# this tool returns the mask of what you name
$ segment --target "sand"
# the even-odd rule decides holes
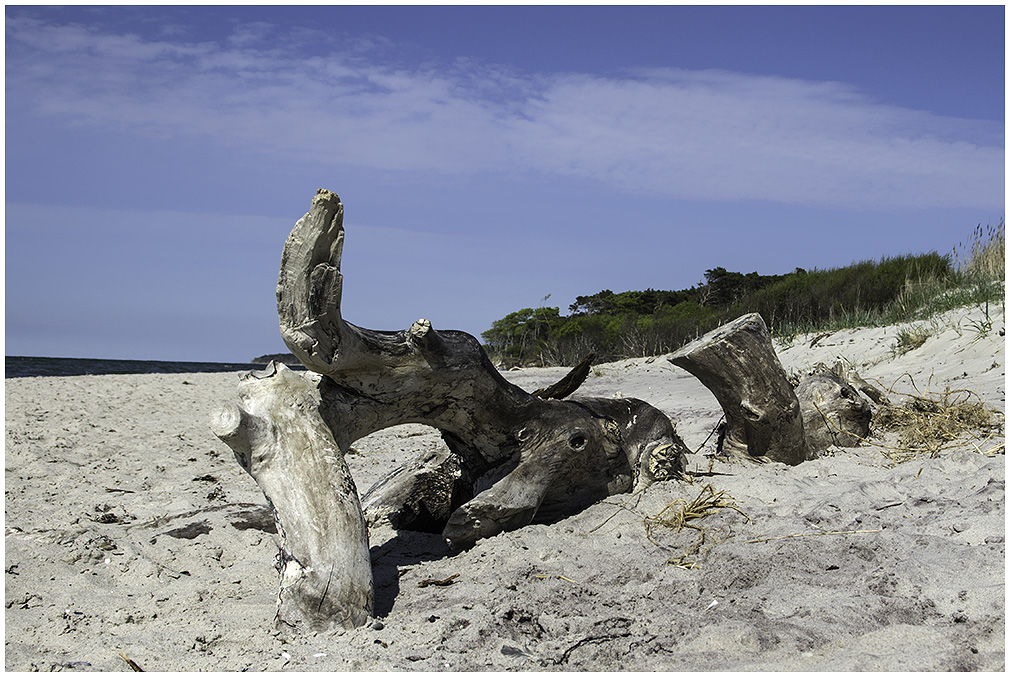
[[[7,670],[128,670],[120,652],[148,671],[401,670],[1003,670],[1005,665],[1005,460],[1000,437],[980,443],[967,437],[947,449],[896,465],[876,446],[840,449],[802,465],[710,463],[711,433],[721,414],[715,399],[693,377],[659,357],[599,365],[578,393],[644,398],[669,414],[691,450],[690,468],[704,473],[691,482],[662,482],[637,495],[618,495],[553,525],[534,525],[480,542],[468,552],[452,555],[438,536],[378,529],[371,533],[378,619],[363,628],[284,641],[273,629],[277,575],[272,565],[277,546],[263,495],[209,428],[209,415],[222,401],[234,401],[237,373],[22,378],[6,380],[5,531],[5,666]],[[845,330],[824,337],[802,336],[776,346],[790,373],[843,358],[869,380],[899,393],[969,389],[1001,412],[1006,406],[1003,310],[990,309],[991,329],[981,309],[963,309],[920,324],[932,333],[923,345],[901,356],[893,353],[900,328]],[[402,426],[360,440],[348,458],[360,492],[397,464],[442,441],[423,426]],[[645,527],[645,521],[676,499],[694,499],[708,484],[737,505],[697,521],[703,532]],[[508,378],[529,390],[555,381],[565,369],[525,369],[506,373]],[[894,446],[891,433],[873,441]]]

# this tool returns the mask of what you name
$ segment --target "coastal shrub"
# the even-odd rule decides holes
[[[780,326],[787,327],[792,331],[801,328],[811,331],[849,325],[855,320],[865,320],[883,312],[906,292],[910,285],[949,280],[953,273],[949,258],[933,253],[914,256],[885,257],[878,262],[864,261],[842,268],[796,272],[787,275],[781,280],[751,294],[742,305],[746,312],[759,312],[774,333]]]
[[[515,364],[527,363],[537,358],[546,350],[563,323],[557,307],[523,308],[492,323],[492,328],[482,333],[488,352],[502,360]]]
[[[844,267],[821,270],[797,268],[783,275],[744,274],[717,267],[704,271],[704,282],[685,290],[604,291],[588,296],[579,296],[569,308],[570,316],[561,316],[558,308],[523,309],[495,322],[482,336],[491,357],[507,365],[573,365],[590,353],[596,353],[598,362],[668,353],[708,331],[745,313],[758,312],[774,335],[783,336],[861,326],[875,326],[919,320],[956,307],[1004,301],[1005,231],[1002,220],[997,227],[977,227],[970,238],[945,256],[934,252],[860,261]]]

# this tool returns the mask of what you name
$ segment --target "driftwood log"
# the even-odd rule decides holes
[[[241,379],[238,403],[216,412],[211,426],[261,488],[272,507],[282,543],[277,566],[281,573],[277,620],[281,627],[315,631],[363,625],[373,611],[373,596],[367,525],[385,521],[395,528],[440,532],[458,549],[537,520],[547,523],[572,514],[609,495],[643,488],[653,482],[679,476],[687,449],[667,416],[642,400],[570,397],[589,374],[591,355],[556,385],[530,394],[502,378],[474,337],[460,331],[436,331],[425,318],[398,332],[363,330],[341,316],[343,207],[335,193],[319,190],[308,213],[296,223],[284,246],[277,288],[277,304],[282,338],[298,360],[318,376],[306,377],[274,363]],[[776,356],[765,325],[758,315],[749,315],[716,329],[668,358],[698,377],[717,397],[728,419],[722,450],[732,456],[772,459],[795,465],[829,445],[853,442],[865,435],[869,409],[865,399],[838,374],[814,374],[794,391]],[[343,457],[353,442],[373,432],[404,423],[422,423],[440,430],[446,446],[390,472],[360,499]]]
[[[336,194],[320,189],[305,216],[296,223],[284,246],[277,288],[277,304],[282,338],[295,356],[311,371],[322,375],[316,388],[303,377],[276,365],[269,375],[254,375],[240,383],[240,405],[219,413],[214,423],[215,432],[231,446],[273,506],[284,544],[278,624],[296,626],[360,625],[371,611],[370,575],[360,570],[369,553],[361,506],[342,457],[354,441],[373,432],[399,424],[422,423],[441,430],[448,450],[397,470],[366,494],[364,502],[372,520],[388,519],[396,527],[440,531],[456,547],[465,549],[480,539],[539,520],[548,521],[571,514],[604,497],[680,474],[686,449],[666,415],[638,399],[557,398],[571,394],[588,372],[588,362],[538,397],[510,383],[494,368],[476,338],[460,331],[437,331],[423,318],[404,331],[375,331],[354,326],[341,317],[343,206]]]
[[[855,386],[842,378],[835,372],[822,367],[800,380],[795,389],[801,408],[805,433],[809,446],[816,455],[831,446],[848,447],[858,446],[869,433],[872,411],[870,403]]]
[[[708,333],[669,356],[669,361],[693,374],[715,395],[725,413],[726,429],[722,452],[731,457],[762,457],[794,465],[810,457],[798,400],[772,345],[770,335],[760,315],[754,313],[743,316]]]
[[[507,461],[496,466],[466,462],[470,447],[453,434],[442,432],[448,448],[434,451],[402,466],[375,484],[361,499],[369,525],[385,521],[398,529],[442,533],[455,547],[468,548],[478,540],[537,521],[548,523],[571,515],[607,496],[643,488],[655,481],[669,479],[680,474],[686,449],[667,416],[647,403],[634,399],[571,398],[564,401],[550,401],[537,424],[524,426],[515,431],[516,450]],[[471,469],[476,465],[489,468],[479,476]]]
[[[768,459],[793,465],[818,456],[830,446],[857,446],[868,433],[872,406],[860,391],[869,392],[871,387],[852,372],[845,375],[860,387],[853,386],[840,375],[841,366],[831,371],[822,365],[800,381],[794,389],[775,352],[767,327],[759,314],[752,312],[709,332],[670,355],[668,360],[697,377],[717,398],[725,414],[726,426],[720,449],[722,454],[731,458]]]

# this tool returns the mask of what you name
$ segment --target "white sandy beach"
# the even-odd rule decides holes
[[[967,436],[939,453],[896,464],[876,446],[840,449],[795,467],[778,464],[730,464],[708,460],[721,412],[715,398],[692,376],[660,357],[599,365],[577,394],[638,397],[668,413],[690,449],[694,482],[660,482],[638,495],[617,495],[554,525],[533,525],[478,542],[473,549],[453,556],[439,536],[376,528],[370,535],[376,590],[376,621],[358,629],[285,641],[272,629],[278,578],[272,562],[277,548],[264,496],[209,428],[210,413],[222,402],[235,401],[236,373],[19,378],[5,380],[5,666],[7,670],[129,670],[120,652],[148,671],[736,670],[1003,670],[1005,666],[1005,459],[1002,436],[980,442]],[[981,308],[955,311],[920,325],[931,331],[923,346],[895,356],[898,328],[848,330],[776,343],[781,361],[791,374],[842,358],[898,402],[907,394],[969,389],[1001,413],[1005,410],[1004,310],[992,308],[988,331]],[[405,425],[361,439],[348,459],[360,493],[393,467],[442,441],[435,430]],[[644,520],[677,499],[692,499],[707,485],[732,497],[737,506],[694,522],[705,529],[702,546],[691,555],[701,531],[646,530]],[[528,390],[555,382],[566,369],[524,369],[505,376]],[[897,446],[894,433],[872,437],[880,445]],[[688,552],[692,569],[667,563]]]

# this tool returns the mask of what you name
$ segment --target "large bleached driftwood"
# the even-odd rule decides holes
[[[295,585],[283,579],[278,622],[324,627],[336,613],[344,624],[359,625],[371,602],[355,599],[355,613],[345,613],[352,600],[335,606],[332,584],[342,576],[350,580],[345,599],[365,580],[356,567],[368,555],[367,540],[356,531],[362,510],[349,477],[342,485],[332,474],[344,476],[343,455],[354,441],[377,430],[405,423],[421,423],[440,429],[449,451],[423,458],[380,482],[363,498],[372,520],[387,519],[397,527],[440,531],[456,548],[541,519],[547,521],[571,514],[604,497],[679,474],[686,449],[666,415],[638,399],[553,399],[568,395],[588,373],[588,362],[561,383],[538,396],[509,383],[498,373],[475,338],[460,331],[437,331],[423,318],[405,330],[393,332],[362,329],[341,317],[343,208],[336,194],[320,189],[306,215],[296,223],[284,246],[277,288],[277,303],[281,334],[289,349],[307,368],[322,375],[313,400],[303,393],[287,413],[273,390],[241,386],[242,406],[220,415],[214,429],[227,443],[250,451],[239,454],[273,506],[285,534],[288,562],[298,562],[298,576],[311,578],[311,584]],[[258,472],[258,454],[286,459],[269,472]],[[278,367],[273,377],[286,382],[302,378]],[[336,555],[356,550],[358,556],[341,559]],[[250,447],[245,438],[260,440]]]
[[[362,625],[372,612],[372,585],[366,523],[389,522],[394,528],[440,532],[458,549],[537,520],[548,522],[568,516],[607,496],[646,487],[654,481],[679,476],[687,450],[667,416],[642,400],[569,397],[589,374],[590,356],[559,383],[531,394],[503,379],[475,338],[461,331],[436,331],[425,318],[398,332],[361,329],[341,316],[343,207],[336,194],[320,189],[306,215],[296,223],[284,246],[277,288],[277,304],[282,338],[295,356],[319,377],[306,378],[276,364],[244,378],[239,387],[240,403],[221,410],[212,422],[215,433],[231,446],[243,467],[253,476],[272,505],[282,539],[279,569],[282,573],[277,620],[281,626],[314,631]],[[808,416],[786,378],[760,316],[748,315],[717,329],[672,355],[669,360],[696,375],[717,396],[728,418],[723,451],[736,456],[769,458],[796,465],[826,445],[859,438],[863,429],[849,424],[867,414],[846,384],[819,377],[796,392],[814,404],[820,418]],[[377,482],[360,501],[343,457],[354,441],[375,431],[404,423],[422,423],[440,430],[447,447],[414,460]]]

